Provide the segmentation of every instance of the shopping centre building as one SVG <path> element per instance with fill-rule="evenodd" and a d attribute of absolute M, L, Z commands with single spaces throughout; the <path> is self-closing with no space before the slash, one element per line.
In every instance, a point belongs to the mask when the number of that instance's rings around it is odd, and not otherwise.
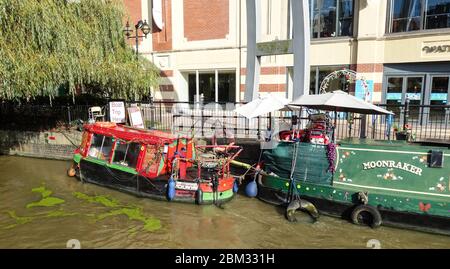
<path fill-rule="evenodd" d="M 450 97 L 450 0 L 309 0 L 311 38 L 310 57 L 310 94 L 319 93 L 320 84 L 326 75 L 336 70 L 347 68 L 354 70 L 367 81 L 373 93 L 372 101 L 376 103 L 402 104 L 407 97 L 414 104 L 447 104 Z M 155 99 L 183 101 L 197 101 L 197 93 L 203 95 L 204 101 L 234 102 L 243 100 L 245 86 L 246 64 L 246 0 L 124 0 L 129 16 L 130 24 L 140 19 L 153 20 L 152 36 L 142 41 L 138 50 L 154 63 L 161 71 L 160 87 L 154 91 Z M 261 3 L 260 42 L 266 41 L 290 39 L 292 31 L 292 16 L 297 16 L 289 12 L 290 1 L 301 0 L 255 0 Z M 276 55 L 262 57 L 259 93 L 274 92 L 290 98 L 292 92 L 292 77 L 293 55 Z M 355 87 L 348 87 L 346 78 L 335 78 L 329 85 L 329 90 L 346 89 L 353 93 Z"/>

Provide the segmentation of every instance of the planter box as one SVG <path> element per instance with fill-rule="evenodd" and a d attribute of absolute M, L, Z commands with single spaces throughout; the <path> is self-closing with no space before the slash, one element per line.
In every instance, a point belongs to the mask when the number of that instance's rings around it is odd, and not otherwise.
<path fill-rule="evenodd" d="M 409 140 L 410 136 L 410 134 L 408 133 L 396 133 L 396 140 Z"/>

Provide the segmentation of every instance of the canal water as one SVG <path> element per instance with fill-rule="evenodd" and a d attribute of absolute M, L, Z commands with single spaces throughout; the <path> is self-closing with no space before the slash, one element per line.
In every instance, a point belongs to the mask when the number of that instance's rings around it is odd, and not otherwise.
<path fill-rule="evenodd" d="M 204 206 L 156 201 L 138 197 L 90 184 L 83 184 L 77 180 L 66 176 L 66 169 L 70 166 L 70 162 L 8 156 L 0 156 L 0 248 L 66 248 L 68 240 L 75 239 L 79 242 L 81 248 L 367 248 L 368 241 L 383 248 L 450 248 L 450 237 L 385 227 L 374 229 L 354 225 L 344 220 L 322 216 L 318 222 L 313 223 L 307 214 L 297 213 L 298 222 L 290 223 L 285 220 L 282 210 L 241 194 L 221 208 L 214 206 Z"/>

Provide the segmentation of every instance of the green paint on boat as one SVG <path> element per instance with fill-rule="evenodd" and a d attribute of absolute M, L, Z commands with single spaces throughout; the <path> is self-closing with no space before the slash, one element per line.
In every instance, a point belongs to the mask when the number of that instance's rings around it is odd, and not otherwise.
<path fill-rule="evenodd" d="M 218 201 L 230 198 L 233 196 L 233 192 L 232 189 L 222 192 L 219 192 L 218 195 Z M 203 201 L 213 201 L 214 199 L 213 193 L 211 192 L 203 192 Z"/>
<path fill-rule="evenodd" d="M 80 163 L 80 162 L 82 158 L 81 154 L 74 154 L 73 159 L 76 163 Z"/>
<path fill-rule="evenodd" d="M 109 207 L 116 207 L 120 206 L 120 203 L 116 200 L 107 196 L 103 195 L 94 196 L 90 196 L 86 194 L 79 192 L 74 192 L 73 194 L 76 198 L 81 199 L 87 201 L 91 203 L 98 203 L 104 206 Z"/>

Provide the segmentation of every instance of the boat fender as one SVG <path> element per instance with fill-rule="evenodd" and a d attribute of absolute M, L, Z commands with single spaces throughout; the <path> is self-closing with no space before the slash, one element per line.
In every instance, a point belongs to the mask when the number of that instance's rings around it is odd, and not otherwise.
<path fill-rule="evenodd" d="M 245 192 L 248 197 L 256 197 L 257 195 L 258 190 L 257 189 L 257 184 L 255 180 L 252 180 L 252 181 L 248 183 L 245 189 Z"/>
<path fill-rule="evenodd" d="M 199 187 L 196 192 L 195 199 L 196 203 L 200 205 L 201 204 L 203 203 L 203 192 Z"/>
<path fill-rule="evenodd" d="M 234 181 L 233 188 L 233 192 L 236 193 L 238 192 L 239 188 L 238 180 L 237 177 Z"/>
<path fill-rule="evenodd" d="M 366 205 L 362 204 L 364 205 L 359 205 L 354 208 L 351 215 L 351 219 L 354 224 L 361 225 L 368 224 L 372 228 L 376 228 L 380 226 L 382 222 L 382 218 L 380 213 L 377 208 L 374 207 L 369 205 Z M 365 220 L 363 215 L 364 213 L 369 214 L 370 216 L 369 220 Z"/>
<path fill-rule="evenodd" d="M 171 201 L 174 199 L 175 195 L 175 185 L 176 185 L 175 181 L 172 176 L 171 176 L 168 181 L 167 188 L 167 198 L 170 202 Z"/>
<path fill-rule="evenodd" d="M 67 171 L 67 175 L 70 177 L 74 177 L 76 174 L 76 170 L 75 168 L 76 166 L 74 162 L 69 169 Z"/>
<path fill-rule="evenodd" d="M 298 199 L 294 200 L 290 203 L 289 204 L 286 210 L 286 217 L 289 222 L 296 222 L 297 220 L 295 216 L 295 211 L 299 209 L 307 211 L 314 221 L 317 221 L 320 215 L 314 204 L 304 199 L 302 199 L 296 200 Z"/>

